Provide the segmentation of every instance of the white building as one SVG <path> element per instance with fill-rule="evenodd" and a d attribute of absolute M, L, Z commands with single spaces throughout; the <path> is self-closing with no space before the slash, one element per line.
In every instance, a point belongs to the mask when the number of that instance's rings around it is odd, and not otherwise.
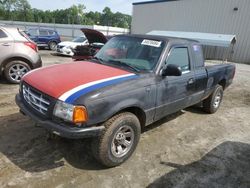
<path fill-rule="evenodd" d="M 182 31 L 215 33 L 226 34 L 235 34 L 237 39 L 232 58 L 233 62 L 250 63 L 250 0 L 159 0 L 156 1 L 133 3 L 133 15 L 131 33 L 136 34 L 143 34 L 153 30 Z M 206 49 L 207 57 L 221 57 L 222 49 Z"/>

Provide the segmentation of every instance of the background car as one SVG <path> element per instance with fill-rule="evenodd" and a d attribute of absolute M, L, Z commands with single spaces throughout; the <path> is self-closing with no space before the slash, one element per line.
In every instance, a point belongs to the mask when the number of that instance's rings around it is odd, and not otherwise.
<path fill-rule="evenodd" d="M 1 51 L 0 58 L 0 75 L 4 75 L 7 80 L 11 83 L 19 83 L 23 75 L 32 69 L 36 68 L 41 67 L 42 63 L 40 56 L 38 53 L 38 49 L 36 44 L 31 40 L 29 38 L 25 33 L 16 28 L 0 27 L 0 53 Z"/>
<path fill-rule="evenodd" d="M 76 38 L 71 41 L 66 41 L 62 42 L 57 45 L 57 54 L 67 55 L 69 56 L 73 56 L 74 54 L 73 49 L 74 49 L 78 46 L 88 45 L 88 41 L 86 37 L 85 36 L 81 36 Z"/>
<path fill-rule="evenodd" d="M 42 28 L 31 28 L 24 32 L 30 37 L 31 41 L 32 40 L 36 43 L 38 47 L 47 47 L 51 50 L 56 50 L 56 48 L 57 44 L 61 42 L 61 40 L 59 34 L 54 30 Z"/>

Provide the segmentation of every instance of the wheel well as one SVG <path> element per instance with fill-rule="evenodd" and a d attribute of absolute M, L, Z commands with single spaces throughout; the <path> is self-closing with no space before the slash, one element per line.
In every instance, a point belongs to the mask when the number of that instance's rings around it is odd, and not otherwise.
<path fill-rule="evenodd" d="M 117 113 L 118 114 L 122 112 L 130 112 L 132 113 L 139 119 L 141 127 L 143 128 L 145 126 L 146 122 L 146 115 L 145 113 L 141 108 L 137 107 L 129 107 L 127 108 L 126 108 L 122 110 Z"/>
<path fill-rule="evenodd" d="M 19 60 L 24 62 L 28 64 L 32 70 L 33 67 L 32 64 L 28 59 L 21 57 L 13 57 L 11 58 L 10 58 L 4 61 L 1 66 L 1 70 L 0 68 L 1 72 L 5 69 L 5 68 L 8 63 L 15 60 Z"/>
<path fill-rule="evenodd" d="M 33 68 L 32 63 L 27 59 L 23 57 L 11 57 L 13 58 L 6 59 L 3 63 L 1 68 L 3 68 L 4 69 L 9 62 L 13 61 L 18 60 L 22 61 L 26 63 L 31 67 L 29 68 Z"/>
<path fill-rule="evenodd" d="M 52 40 L 47 43 L 50 44 L 51 42 L 55 42 L 57 44 L 59 43 L 55 40 Z"/>
<path fill-rule="evenodd" d="M 226 79 L 222 79 L 218 84 L 222 86 L 224 91 L 225 88 L 226 86 Z"/>

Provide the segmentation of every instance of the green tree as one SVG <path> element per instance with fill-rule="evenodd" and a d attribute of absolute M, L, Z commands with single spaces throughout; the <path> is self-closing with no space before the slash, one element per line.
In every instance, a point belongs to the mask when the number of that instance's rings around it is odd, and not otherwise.
<path fill-rule="evenodd" d="M 17 17 L 22 19 L 22 21 L 32 21 L 33 17 L 32 18 L 31 7 L 27 0 L 18 0 L 15 2 L 15 6 L 14 9 L 17 15 Z"/>
<path fill-rule="evenodd" d="M 112 26 L 113 22 L 113 14 L 110 8 L 109 7 L 105 7 L 103 10 L 101 18 L 100 22 L 101 20 L 101 25 L 103 25 Z"/>
<path fill-rule="evenodd" d="M 73 24 L 78 24 L 91 25 L 95 24 L 102 25 L 129 28 L 131 21 L 131 16 L 129 15 L 123 14 L 119 12 L 113 13 L 109 7 L 105 7 L 102 12 L 95 12 L 91 11 L 86 13 L 86 7 L 82 4 L 72 6 L 66 9 L 60 9 L 53 11 L 47 10 L 45 11 L 33 8 L 33 10 L 27 0 L 0 0 L 0 19 L 6 20 L 27 21 L 39 22 L 50 23 Z"/>

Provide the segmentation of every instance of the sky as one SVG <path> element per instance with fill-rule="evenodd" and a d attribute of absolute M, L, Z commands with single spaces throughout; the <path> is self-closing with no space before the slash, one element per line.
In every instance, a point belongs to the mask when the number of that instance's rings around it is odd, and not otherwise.
<path fill-rule="evenodd" d="M 102 11 L 106 6 L 111 8 L 112 12 L 116 12 L 118 11 L 127 14 L 131 15 L 132 13 L 132 4 L 133 2 L 152 1 L 150 0 L 84 0 L 35 0 L 29 0 L 27 1 L 31 4 L 32 8 L 35 8 L 45 10 L 50 10 L 63 9 L 68 8 L 74 4 L 84 4 L 86 7 L 86 11 L 95 11 L 102 12 Z"/>

